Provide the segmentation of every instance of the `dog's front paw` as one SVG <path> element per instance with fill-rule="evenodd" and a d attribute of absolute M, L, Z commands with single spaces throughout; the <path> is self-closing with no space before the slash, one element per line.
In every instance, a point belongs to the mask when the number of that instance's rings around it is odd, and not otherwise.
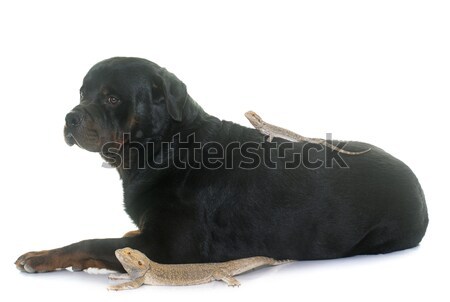
<path fill-rule="evenodd" d="M 58 265 L 58 256 L 56 250 L 47 250 L 49 251 L 29 252 L 24 254 L 17 259 L 15 263 L 17 269 L 23 272 L 32 273 L 37 273 L 53 271 L 59 268 Z"/>

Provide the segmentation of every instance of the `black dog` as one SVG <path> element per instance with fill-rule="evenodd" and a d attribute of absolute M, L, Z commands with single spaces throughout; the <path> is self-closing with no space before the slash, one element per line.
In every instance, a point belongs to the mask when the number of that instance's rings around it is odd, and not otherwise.
<path fill-rule="evenodd" d="M 385 253 L 413 247 L 419 244 L 426 231 L 428 218 L 424 196 L 418 181 L 410 169 L 402 162 L 373 145 L 370 152 L 358 156 L 338 155 L 335 151 L 325 150 L 311 144 L 295 143 L 289 148 L 283 147 L 284 140 L 275 139 L 275 147 L 263 143 L 264 137 L 257 131 L 210 116 L 188 95 L 184 84 L 168 71 L 149 61 L 137 58 L 112 58 L 96 64 L 84 78 L 80 103 L 66 116 L 65 139 L 69 145 L 75 144 L 87 150 L 100 153 L 104 159 L 117 168 L 123 180 L 125 210 L 140 229 L 124 238 L 86 240 L 58 249 L 24 254 L 16 262 L 18 269 L 29 272 L 43 272 L 72 266 L 75 270 L 90 267 L 124 270 L 114 255 L 115 250 L 126 246 L 141 250 L 153 260 L 164 263 L 216 262 L 258 255 L 282 259 L 328 259 L 363 254 Z M 302 163 L 295 168 L 287 168 L 288 159 L 298 154 Z M 367 144 L 351 142 L 345 148 L 360 151 L 369 148 Z M 285 152 L 278 156 L 271 156 L 281 150 Z"/>

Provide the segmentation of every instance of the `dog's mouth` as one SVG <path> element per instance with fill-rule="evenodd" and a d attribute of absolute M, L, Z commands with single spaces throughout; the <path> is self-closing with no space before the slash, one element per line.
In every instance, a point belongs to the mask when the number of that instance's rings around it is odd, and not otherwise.
<path fill-rule="evenodd" d="M 100 152 L 100 142 L 96 131 L 85 131 L 81 132 L 80 130 L 73 131 L 65 127 L 64 130 L 64 138 L 67 145 L 71 146 L 76 145 L 81 148 L 93 152 Z"/>
<path fill-rule="evenodd" d="M 67 145 L 72 146 L 75 144 L 77 144 L 78 145 L 76 141 L 76 140 L 72 134 L 72 133 L 68 132 L 70 133 L 65 133 L 64 135 L 65 141 Z"/>
<path fill-rule="evenodd" d="M 86 144 L 83 145 L 78 142 L 78 141 L 72 133 L 68 133 L 70 134 L 65 135 L 65 139 L 66 143 L 70 146 L 76 145 L 81 148 L 83 149 L 90 150 L 90 148 L 86 148 Z"/>

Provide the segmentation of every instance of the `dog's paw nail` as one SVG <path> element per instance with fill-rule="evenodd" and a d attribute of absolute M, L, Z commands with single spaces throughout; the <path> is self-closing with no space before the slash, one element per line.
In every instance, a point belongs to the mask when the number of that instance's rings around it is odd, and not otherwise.
<path fill-rule="evenodd" d="M 30 273 L 34 273 L 37 271 L 28 264 L 25 264 L 23 267 L 26 272 Z"/>
<path fill-rule="evenodd" d="M 73 266 L 72 267 L 72 271 L 77 272 L 78 271 L 82 271 L 83 269 L 84 268 Z"/>

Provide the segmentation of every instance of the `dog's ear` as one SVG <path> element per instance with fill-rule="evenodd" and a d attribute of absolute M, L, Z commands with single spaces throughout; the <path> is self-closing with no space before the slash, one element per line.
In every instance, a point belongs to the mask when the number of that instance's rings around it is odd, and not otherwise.
<path fill-rule="evenodd" d="M 170 116 L 176 121 L 180 122 L 182 119 L 182 113 L 185 105 L 187 101 L 187 92 L 186 85 L 181 81 L 173 74 L 163 68 L 159 74 L 161 81 L 162 86 L 162 90 L 166 104 L 167 109 Z"/>

